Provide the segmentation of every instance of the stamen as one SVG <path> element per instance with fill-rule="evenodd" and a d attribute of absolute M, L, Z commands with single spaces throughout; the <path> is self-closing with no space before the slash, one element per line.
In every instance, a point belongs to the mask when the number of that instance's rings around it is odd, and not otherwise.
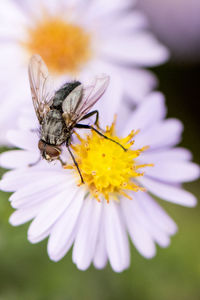
<path fill-rule="evenodd" d="M 115 120 L 111 126 L 106 128 L 105 135 L 128 149 L 128 151 L 124 151 L 120 146 L 113 142 L 100 136 L 93 131 L 84 138 L 83 138 L 76 134 L 80 142 L 77 144 L 73 144 L 73 150 L 82 175 L 84 179 L 84 181 L 93 197 L 98 201 L 103 197 L 108 203 L 112 200 L 119 201 L 121 195 L 131 200 L 133 198 L 129 195 L 130 191 L 136 192 L 146 190 L 144 188 L 138 185 L 135 179 L 144 175 L 144 171 L 139 173 L 140 169 L 153 166 L 153 164 L 138 164 L 137 159 L 140 154 L 148 148 L 148 146 L 142 147 L 141 149 L 133 150 L 131 148 L 132 143 L 133 145 L 132 139 L 139 131 L 132 131 L 126 138 L 120 138 L 115 135 Z M 75 166 L 73 170 L 76 170 Z"/>

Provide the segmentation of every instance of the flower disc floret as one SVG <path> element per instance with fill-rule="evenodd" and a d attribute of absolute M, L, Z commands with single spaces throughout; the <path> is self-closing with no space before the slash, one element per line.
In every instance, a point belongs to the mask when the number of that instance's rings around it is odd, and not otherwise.
<path fill-rule="evenodd" d="M 85 138 L 82 138 L 78 135 L 80 143 L 72 146 L 85 183 L 88 187 L 92 195 L 93 195 L 99 202 L 102 196 L 109 202 L 111 198 L 119 202 L 119 195 L 122 195 L 130 199 L 131 199 L 127 192 L 132 190 L 136 192 L 144 189 L 135 183 L 133 179 L 138 177 L 143 176 L 144 172 L 139 172 L 139 168 L 151 165 L 137 165 L 136 159 L 147 147 L 136 150 L 132 150 L 131 147 L 134 143 L 133 139 L 137 132 L 138 131 L 133 131 L 125 138 L 120 138 L 115 135 L 115 129 L 114 131 L 115 123 L 111 127 L 107 127 L 105 135 L 108 137 L 113 139 L 125 147 L 128 151 L 124 151 L 120 146 L 113 142 L 98 135 L 97 133 L 93 132 Z"/>
<path fill-rule="evenodd" d="M 74 73 L 78 72 L 83 64 L 87 62 L 90 58 L 91 54 L 91 42 L 90 35 L 82 28 L 77 25 L 72 24 L 65 21 L 58 17 L 54 17 L 54 18 L 46 16 L 42 21 L 36 23 L 35 28 L 28 28 L 28 38 L 26 42 L 23 42 L 23 45 L 31 54 L 38 53 L 43 57 L 50 69 L 56 73 L 61 74 L 65 72 Z"/>

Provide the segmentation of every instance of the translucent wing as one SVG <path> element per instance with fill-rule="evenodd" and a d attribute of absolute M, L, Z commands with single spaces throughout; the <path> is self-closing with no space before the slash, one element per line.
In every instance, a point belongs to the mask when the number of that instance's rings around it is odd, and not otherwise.
<path fill-rule="evenodd" d="M 83 86 L 80 84 L 75 88 L 73 90 L 66 98 L 63 102 L 62 104 L 62 108 L 63 112 L 67 114 L 72 116 L 76 111 L 76 110 L 80 103 L 83 93 Z"/>
<path fill-rule="evenodd" d="M 75 91 L 77 96 L 76 100 L 72 101 L 72 105 L 69 104 L 69 102 L 70 96 L 73 92 L 68 96 L 64 102 L 68 99 L 68 102 L 64 104 L 63 102 L 63 112 L 64 112 L 63 116 L 65 120 L 67 125 L 71 125 L 75 124 L 82 119 L 82 117 L 88 113 L 93 106 L 101 97 L 105 91 L 108 86 L 109 82 L 109 76 L 105 75 L 100 76 L 102 77 L 97 77 L 92 85 L 85 88 L 82 88 L 82 86 L 78 86 L 74 91 Z M 78 92 L 78 87 L 81 87 L 81 98 L 80 95 L 80 89 Z"/>
<path fill-rule="evenodd" d="M 84 89 L 83 90 L 83 94 L 81 102 L 76 111 L 76 112 L 79 116 L 79 120 L 86 114 L 87 114 L 94 105 L 102 96 L 106 90 L 109 84 L 110 79 L 108 75 L 103 75 L 96 78 L 93 85 L 89 86 Z"/>
<path fill-rule="evenodd" d="M 48 69 L 46 65 L 42 59 L 39 55 L 36 54 L 31 57 L 28 70 L 30 85 L 33 103 L 37 117 L 40 123 L 41 123 L 44 117 L 49 110 L 49 108 L 51 104 L 51 100 L 53 95 L 52 86 L 49 76 Z"/>

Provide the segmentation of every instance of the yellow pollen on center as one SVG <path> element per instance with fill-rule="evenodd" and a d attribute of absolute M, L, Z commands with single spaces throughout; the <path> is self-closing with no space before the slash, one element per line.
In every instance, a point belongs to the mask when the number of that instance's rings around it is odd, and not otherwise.
<path fill-rule="evenodd" d="M 113 200 L 119 201 L 119 196 L 122 195 L 130 199 L 132 199 L 127 192 L 132 191 L 137 192 L 145 189 L 134 182 L 134 178 L 143 176 L 144 172 L 139 172 L 139 169 L 148 166 L 152 166 L 152 164 L 138 165 L 136 162 L 136 158 L 149 147 L 145 147 L 136 150 L 132 150 L 131 147 L 134 143 L 133 139 L 137 132 L 138 131 L 132 131 L 126 138 L 120 138 L 115 135 L 115 123 L 113 123 L 111 127 L 107 127 L 105 134 L 108 137 L 113 139 L 129 150 L 124 151 L 120 146 L 113 142 L 100 136 L 94 132 L 82 139 L 77 133 L 77 136 L 80 142 L 72 146 L 73 150 L 85 183 L 89 189 L 91 193 L 99 202 L 102 196 L 108 201 Z M 75 166 L 72 167 L 76 170 Z M 66 168 L 70 168 L 67 165 Z"/>
<path fill-rule="evenodd" d="M 74 74 L 80 71 L 81 67 L 91 58 L 91 36 L 81 27 L 67 22 L 58 17 L 46 17 L 41 21 L 36 23 L 35 28 L 29 28 L 27 32 L 28 36 L 26 42 L 21 43 L 28 51 L 29 53 L 33 54 L 37 53 L 41 55 L 47 64 L 51 71 L 60 74 L 67 72 Z"/>

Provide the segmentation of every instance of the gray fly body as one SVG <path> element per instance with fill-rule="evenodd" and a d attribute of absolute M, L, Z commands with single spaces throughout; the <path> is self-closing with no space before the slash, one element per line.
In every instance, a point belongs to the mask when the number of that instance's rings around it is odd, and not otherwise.
<path fill-rule="evenodd" d="M 95 127 L 89 125 L 81 124 L 79 122 L 96 114 L 95 126 L 96 124 L 98 128 L 98 111 L 96 110 L 89 112 L 94 105 L 101 97 L 105 91 L 109 83 L 109 77 L 105 75 L 97 78 L 96 79 L 93 85 L 84 88 L 80 82 L 76 81 L 64 84 L 62 87 L 55 92 L 51 91 L 52 87 L 49 77 L 48 68 L 40 56 L 36 54 L 31 57 L 29 65 L 29 78 L 33 104 L 37 117 L 41 127 L 40 130 L 41 136 L 37 146 L 41 152 L 42 157 L 48 161 L 57 160 L 64 164 L 60 157 L 61 153 L 61 146 L 65 143 L 66 146 L 79 173 L 82 183 L 84 182 L 78 165 L 70 148 L 70 139 L 74 129 L 79 128 L 91 129 L 101 136 L 117 144 L 125 150 L 126 150 L 123 146 L 114 140 L 105 136 Z"/>
<path fill-rule="evenodd" d="M 41 124 L 41 139 L 48 144 L 53 145 L 59 146 L 65 142 L 67 138 L 69 133 L 67 130 L 62 114 L 59 110 L 55 109 L 51 109 L 46 115 L 43 120 Z"/>
<path fill-rule="evenodd" d="M 71 133 L 71 127 L 67 126 L 63 116 L 64 111 L 66 112 L 67 110 L 63 110 L 63 103 L 65 108 L 68 104 L 69 107 L 73 107 L 74 103 L 77 103 L 80 99 L 81 93 L 75 97 L 74 93 L 71 92 L 80 86 L 82 91 L 81 83 L 77 81 L 78 82 L 67 83 L 63 85 L 60 89 L 56 91 L 53 97 L 49 112 L 48 111 L 41 123 L 41 140 L 51 145 L 59 146 L 63 144 L 70 137 Z M 69 97 L 67 96 L 72 95 Z"/>

